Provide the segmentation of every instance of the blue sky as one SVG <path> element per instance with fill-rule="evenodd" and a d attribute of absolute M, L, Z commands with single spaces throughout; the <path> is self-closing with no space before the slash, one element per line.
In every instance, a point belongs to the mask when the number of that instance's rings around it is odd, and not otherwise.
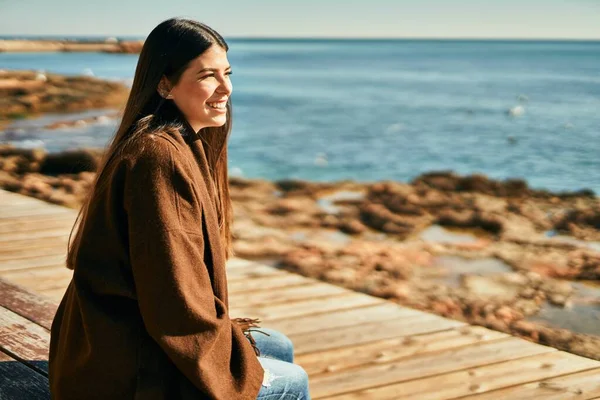
<path fill-rule="evenodd" d="M 126 35 L 145 36 L 158 22 L 173 16 L 190 17 L 205 22 L 227 37 L 409 37 L 444 38 L 521 38 L 600 39 L 600 0 L 361 0 L 231 0 L 223 1 L 183 0 L 0 0 L 0 35 Z"/>

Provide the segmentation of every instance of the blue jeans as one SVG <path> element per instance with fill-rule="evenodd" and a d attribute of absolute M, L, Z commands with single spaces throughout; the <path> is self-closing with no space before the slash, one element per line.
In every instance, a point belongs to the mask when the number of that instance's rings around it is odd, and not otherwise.
<path fill-rule="evenodd" d="M 282 333 L 272 329 L 264 328 L 257 329 L 267 333 L 271 336 L 267 336 L 259 332 L 253 332 L 252 336 L 255 340 L 261 354 L 258 358 L 263 368 L 270 372 L 270 378 L 268 383 L 262 385 L 258 395 L 257 400 L 310 400 L 308 381 L 308 376 L 303 368 L 293 363 L 294 353 L 293 345 L 290 339 Z"/>

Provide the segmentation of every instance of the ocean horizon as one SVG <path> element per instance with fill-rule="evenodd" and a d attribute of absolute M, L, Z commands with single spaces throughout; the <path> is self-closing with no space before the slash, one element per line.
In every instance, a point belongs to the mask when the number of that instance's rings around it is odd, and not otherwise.
<path fill-rule="evenodd" d="M 520 43 L 527 42 L 550 42 L 563 43 L 582 42 L 580 43 L 600 42 L 600 38 L 519 38 L 507 38 L 499 37 L 495 38 L 475 37 L 384 37 L 318 36 L 225 36 L 225 40 L 244 41 L 350 41 L 418 41 L 469 42 L 516 42 Z M 115 38 L 119 40 L 145 40 L 146 36 L 142 35 L 97 34 L 91 35 L 57 35 L 53 34 L 41 35 L 24 34 L 22 35 L 0 35 L 0 40 L 58 40 L 91 41 L 105 40 L 108 38 Z"/>

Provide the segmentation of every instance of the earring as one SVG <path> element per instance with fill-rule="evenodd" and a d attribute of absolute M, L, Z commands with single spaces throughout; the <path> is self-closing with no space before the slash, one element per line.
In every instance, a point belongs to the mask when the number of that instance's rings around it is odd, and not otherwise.
<path fill-rule="evenodd" d="M 165 99 L 173 99 L 173 95 L 165 90 L 161 88 L 159 88 L 158 91 L 160 96 L 164 98 Z"/>

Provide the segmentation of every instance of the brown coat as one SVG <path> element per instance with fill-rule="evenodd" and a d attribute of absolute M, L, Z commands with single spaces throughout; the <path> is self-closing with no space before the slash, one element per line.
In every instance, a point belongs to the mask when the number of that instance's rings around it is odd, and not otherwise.
<path fill-rule="evenodd" d="M 141 138 L 136 152 L 125 152 L 108 187 L 90 209 L 83 227 L 83 237 L 72 280 L 61 302 L 52 326 L 49 365 L 49 378 L 53 399 L 140 399 L 218 399 L 223 400 L 256 399 L 263 377 L 263 370 L 252 347 L 239 327 L 229 318 L 225 259 L 220 238 L 212 186 L 209 186 L 208 166 L 202 144 L 194 135 L 162 132 Z"/>

